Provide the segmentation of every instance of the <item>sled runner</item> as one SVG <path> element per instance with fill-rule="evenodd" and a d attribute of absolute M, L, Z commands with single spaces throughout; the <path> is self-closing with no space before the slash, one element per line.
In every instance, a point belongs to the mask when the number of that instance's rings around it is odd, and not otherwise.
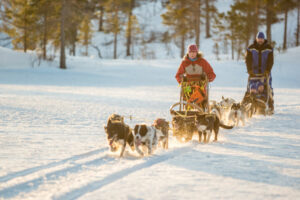
<path fill-rule="evenodd" d="M 202 114 L 209 113 L 209 103 L 208 105 L 209 99 L 209 84 L 208 80 L 206 76 L 203 75 L 201 76 L 191 78 L 183 77 L 181 84 L 180 97 L 180 101 L 174 104 L 170 108 L 170 112 L 172 116 L 173 135 L 178 141 L 182 142 L 186 142 L 191 140 L 195 131 L 196 131 L 196 126 L 195 122 L 196 120 L 197 114 Z M 179 107 L 179 109 L 175 110 L 176 107 Z"/>

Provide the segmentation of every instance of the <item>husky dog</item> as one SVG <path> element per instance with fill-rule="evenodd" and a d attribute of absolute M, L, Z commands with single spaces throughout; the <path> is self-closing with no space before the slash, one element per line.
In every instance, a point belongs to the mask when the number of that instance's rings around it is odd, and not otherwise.
<path fill-rule="evenodd" d="M 256 109 L 255 96 L 252 94 L 248 92 L 246 92 L 244 97 L 241 103 L 245 108 L 246 115 L 249 119 L 250 118 L 255 114 Z"/>
<path fill-rule="evenodd" d="M 236 126 L 240 125 L 239 124 L 239 121 L 241 121 L 244 127 L 245 125 L 245 119 L 246 115 L 245 108 L 241 103 L 233 103 L 233 106 L 232 104 L 230 112 L 229 114 L 228 121 L 232 123 Z"/>
<path fill-rule="evenodd" d="M 164 134 L 158 129 L 155 128 L 155 126 L 148 126 L 145 124 L 136 124 L 134 130 L 134 142 L 136 150 L 141 156 L 144 156 L 144 152 L 140 149 L 140 146 L 145 147 L 148 149 L 148 155 L 151 155 L 154 148 L 155 149 L 157 146 L 160 138 L 164 138 Z"/>
<path fill-rule="evenodd" d="M 124 123 L 124 121 L 123 117 L 117 114 L 111 114 L 108 119 L 107 126 L 104 126 L 105 131 L 107 135 L 107 138 L 110 149 L 112 152 L 116 152 L 120 147 L 121 145 L 122 149 L 121 150 L 120 157 L 122 157 L 125 150 L 127 144 L 130 146 L 132 151 L 134 151 L 134 138 L 132 132 L 132 131 L 129 126 Z"/>
<path fill-rule="evenodd" d="M 227 129 L 231 129 L 234 127 L 232 126 L 227 126 L 221 123 L 220 122 L 218 117 L 214 114 L 198 114 L 196 118 L 196 125 L 198 132 L 199 138 L 199 142 L 201 142 L 202 140 L 202 135 L 204 136 L 203 140 L 204 143 L 208 143 L 212 134 L 213 130 L 214 131 L 215 137 L 214 136 L 214 141 L 216 141 L 218 140 L 218 136 L 219 128 L 221 127 Z"/>
<path fill-rule="evenodd" d="M 230 111 L 232 104 L 235 103 L 235 100 L 231 98 L 224 98 L 224 96 L 222 96 L 222 99 L 219 104 L 220 108 L 220 120 L 225 123 L 227 124 L 228 115 Z"/>
<path fill-rule="evenodd" d="M 154 127 L 159 130 L 163 133 L 163 134 L 164 135 L 159 138 L 158 139 L 159 144 L 161 143 L 163 148 L 166 149 L 168 149 L 168 145 L 169 129 L 169 121 L 168 123 L 165 119 L 161 118 L 159 118 L 155 120 L 153 124 Z"/>
<path fill-rule="evenodd" d="M 211 101 L 212 103 L 210 106 L 210 112 L 211 114 L 215 114 L 219 119 L 221 122 L 222 120 L 222 110 L 219 102 L 218 104 L 216 101 Z"/>

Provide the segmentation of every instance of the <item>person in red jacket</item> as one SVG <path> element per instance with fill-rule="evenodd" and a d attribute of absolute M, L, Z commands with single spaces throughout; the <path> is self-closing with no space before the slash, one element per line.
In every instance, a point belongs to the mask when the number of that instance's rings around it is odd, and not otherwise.
<path fill-rule="evenodd" d="M 186 74 L 187 78 L 192 77 L 198 77 L 202 75 L 206 75 L 210 83 L 214 80 L 216 76 L 212 68 L 208 62 L 204 59 L 201 52 L 199 52 L 197 46 L 194 44 L 192 44 L 188 46 L 188 53 L 185 55 L 175 76 L 178 83 L 181 83 L 184 74 Z"/>

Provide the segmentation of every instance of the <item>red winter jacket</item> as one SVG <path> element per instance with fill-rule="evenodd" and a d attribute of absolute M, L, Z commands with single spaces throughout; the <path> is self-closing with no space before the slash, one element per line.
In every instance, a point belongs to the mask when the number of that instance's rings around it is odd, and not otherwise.
<path fill-rule="evenodd" d="M 191 61 L 186 54 L 175 76 L 179 84 L 181 81 L 182 77 L 185 72 L 187 76 L 188 77 L 198 76 L 202 74 L 204 74 L 203 73 L 207 75 L 209 82 L 212 82 L 215 78 L 216 76 L 212 68 L 208 62 L 204 59 L 200 53 L 198 53 L 197 57 L 199 58 L 195 61 Z"/>

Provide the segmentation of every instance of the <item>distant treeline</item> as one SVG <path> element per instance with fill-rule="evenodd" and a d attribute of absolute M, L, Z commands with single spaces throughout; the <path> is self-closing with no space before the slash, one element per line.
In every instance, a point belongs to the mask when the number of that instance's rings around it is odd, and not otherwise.
<path fill-rule="evenodd" d="M 271 25 L 275 23 L 284 20 L 284 32 L 282 49 L 286 49 L 288 45 L 287 40 L 287 22 L 289 10 L 298 9 L 297 22 L 293 40 L 293 45 L 299 46 L 299 20 L 300 0 L 233 0 L 233 4 L 227 13 L 220 13 L 216 8 L 217 0 L 0 0 L 0 32 L 6 33 L 12 41 L 14 49 L 21 49 L 25 52 L 29 50 L 35 50 L 40 53 L 41 59 L 51 59 L 51 55 L 46 54 L 49 46 L 60 52 L 60 68 L 66 68 L 65 54 L 66 48 L 71 56 L 76 54 L 76 45 L 80 44 L 86 47 L 84 55 L 88 55 L 88 46 L 94 47 L 98 52 L 99 57 L 101 57 L 101 49 L 108 45 L 113 45 L 113 59 L 118 57 L 117 50 L 118 38 L 122 33 L 126 40 L 126 56 L 131 56 L 133 52 L 133 45 L 140 45 L 158 40 L 166 44 L 175 43 L 181 50 L 180 56 L 184 55 L 188 40 L 195 40 L 196 45 L 200 45 L 200 34 L 205 33 L 206 38 L 212 37 L 215 43 L 214 48 L 216 56 L 223 48 L 223 53 L 227 53 L 230 46 L 233 58 L 241 59 L 245 49 L 254 38 L 261 25 L 266 25 L 267 39 L 275 45 L 277 41 L 272 41 Z M 143 37 L 143 26 L 139 23 L 138 18 L 133 11 L 150 2 L 161 3 L 165 11 L 161 16 L 164 24 L 168 27 L 168 31 L 160 32 L 159 39 L 155 38 L 157 30 L 153 30 L 153 34 L 148 38 Z M 97 31 L 113 34 L 113 39 L 111 43 L 98 46 L 91 44 L 93 32 L 91 20 L 98 20 Z M 280 16 L 285 16 L 281 20 Z M 8 38 L 0 38 L 3 40 Z"/>

